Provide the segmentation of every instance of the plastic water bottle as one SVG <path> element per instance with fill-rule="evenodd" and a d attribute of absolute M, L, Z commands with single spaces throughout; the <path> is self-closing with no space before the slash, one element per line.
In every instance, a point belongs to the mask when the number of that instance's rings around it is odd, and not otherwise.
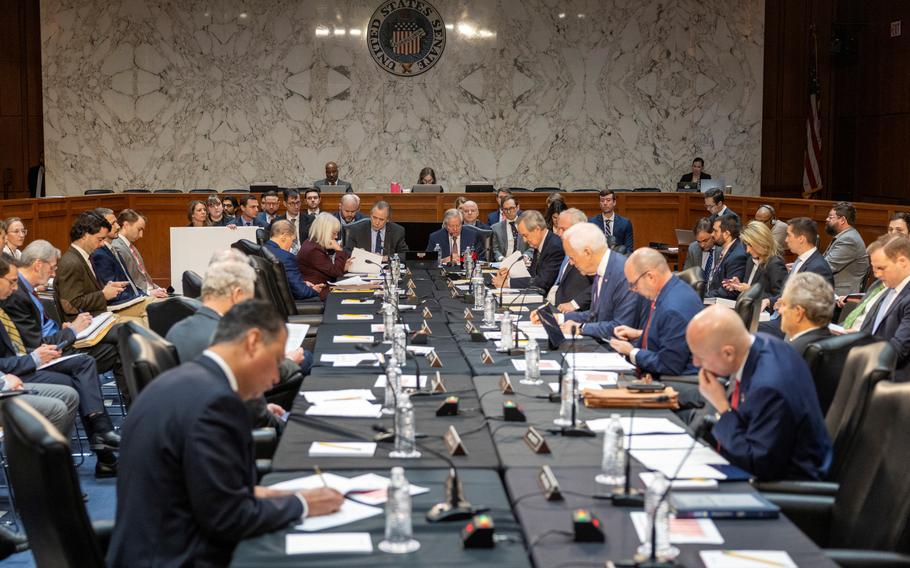
<path fill-rule="evenodd" d="M 397 284 L 400 280 L 401 273 L 401 269 L 400 258 L 396 252 L 392 257 L 390 262 L 391 264 L 393 281 Z"/>
<path fill-rule="evenodd" d="M 393 415 L 395 412 L 397 394 L 400 390 L 401 373 L 398 361 L 393 354 L 387 361 L 386 374 L 386 380 L 383 404 L 381 411 L 382 415 Z"/>
<path fill-rule="evenodd" d="M 472 247 L 467 247 L 464 254 L 464 266 L 465 274 L 467 278 L 471 278 L 473 272 L 473 268 L 474 264 Z"/>
<path fill-rule="evenodd" d="M 494 295 L 491 290 L 491 293 L 487 294 L 484 300 L 484 308 L 483 325 L 488 326 L 495 326 L 496 322 L 495 323 L 496 301 Z"/>
<path fill-rule="evenodd" d="M 415 442 L 415 425 L 414 408 L 409 395 L 406 390 L 400 390 L 397 395 L 397 403 L 395 417 L 395 449 L 388 455 L 393 458 L 417 458 L 421 456 L 421 452 L 417 450 Z"/>
<path fill-rule="evenodd" d="M 503 315 L 500 327 L 501 337 L 498 352 L 507 352 L 513 348 L 512 323 L 510 314 L 508 312 Z"/>
<path fill-rule="evenodd" d="M 411 507 L 410 484 L 405 476 L 403 467 L 392 467 L 390 481 L 387 491 L 385 537 L 378 545 L 378 548 L 384 552 L 395 554 L 401 554 L 413 552 L 420 548 L 420 544 L 413 536 L 413 532 L 411 516 Z"/>
<path fill-rule="evenodd" d="M 658 504 L 669 488 L 670 484 L 666 477 L 660 472 L 655 472 L 653 478 L 646 491 L 645 498 L 645 510 L 648 520 L 644 543 L 637 550 L 639 556 L 650 557 L 652 546 L 651 542 L 652 532 L 656 537 L 656 556 L 659 561 L 675 559 L 679 554 L 679 550 L 670 544 L 669 511 L 669 504 L 665 498 L 658 508 Z"/>
<path fill-rule="evenodd" d="M 625 468 L 624 435 L 620 415 L 615 413 L 611 415 L 610 421 L 604 434 L 603 450 L 601 468 L 601 473 L 596 476 L 595 481 L 600 484 L 612 486 L 625 486 Z"/>
<path fill-rule="evenodd" d="M 530 338 L 527 343 L 525 350 L 525 378 L 519 382 L 526 385 L 541 385 L 543 382 L 540 377 L 540 350 L 535 338 Z"/>
<path fill-rule="evenodd" d="M 442 267 L 444 266 L 442 254 L 441 250 L 441 246 L 437 243 L 434 248 L 435 253 L 436 252 L 438 259 L 438 267 Z"/>
<path fill-rule="evenodd" d="M 560 401 L 560 408 L 559 415 L 553 422 L 559 426 L 570 426 L 572 423 L 572 412 L 573 404 L 577 399 L 577 384 L 574 379 L 574 369 L 569 366 L 563 375 L 561 382 Z"/>
<path fill-rule="evenodd" d="M 406 361 L 406 337 L 404 324 L 395 324 L 394 327 L 392 342 L 393 352 L 393 357 L 398 361 L 399 365 L 404 365 Z"/>
<path fill-rule="evenodd" d="M 472 292 L 474 299 L 474 303 L 473 310 L 480 310 L 485 309 L 485 305 L 484 301 L 485 291 L 484 282 L 482 277 L 476 271 L 472 277 L 471 284 L 472 282 Z"/>
<path fill-rule="evenodd" d="M 396 319 L 394 307 L 388 303 L 383 303 L 382 307 L 383 323 L 383 341 L 391 341 L 393 336 L 394 328 Z"/>

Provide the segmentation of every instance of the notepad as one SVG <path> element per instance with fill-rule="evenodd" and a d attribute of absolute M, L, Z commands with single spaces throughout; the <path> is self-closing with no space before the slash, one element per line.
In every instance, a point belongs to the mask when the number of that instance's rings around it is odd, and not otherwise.
<path fill-rule="evenodd" d="M 670 542 L 674 544 L 723 544 L 724 540 L 714 522 L 709 519 L 677 519 L 670 515 Z M 641 543 L 645 541 L 645 533 L 647 529 L 647 514 L 643 511 L 630 512 L 630 516 Z"/>
<path fill-rule="evenodd" d="M 290 555 L 313 554 L 327 554 L 340 553 L 351 554 L 362 553 L 367 554 L 372 553 L 373 549 L 372 541 L 369 533 L 363 532 L 361 533 L 338 533 L 304 534 L 291 533 L 286 536 L 286 554 Z"/>
<path fill-rule="evenodd" d="M 693 489 L 716 489 L 718 486 L 718 481 L 715 479 L 676 479 L 671 482 L 671 487 L 678 490 Z M 652 482 L 656 474 L 649 472 L 642 472 L 638 475 L 646 486 Z"/>
<path fill-rule="evenodd" d="M 331 363 L 333 367 L 354 367 L 362 365 L 375 366 L 379 366 L 381 362 L 384 362 L 384 356 L 381 354 L 364 353 L 360 354 L 322 354 L 320 360 L 322 363 Z"/>
<path fill-rule="evenodd" d="M 316 391 L 300 391 L 300 394 L 304 396 L 309 403 L 314 404 L 320 404 L 330 402 L 357 400 L 371 401 L 376 399 L 373 393 L 370 389 L 342 389 L 338 390 Z"/>
<path fill-rule="evenodd" d="M 371 324 L 371 333 L 384 333 L 385 329 L 385 324 Z M 404 324 L 406 332 L 410 332 L 411 330 L 410 324 Z"/>
<path fill-rule="evenodd" d="M 381 415 L 381 405 L 377 404 L 373 404 L 364 400 L 358 399 L 356 400 L 351 400 L 327 402 L 310 406 L 306 411 L 306 415 L 311 416 L 334 417 L 363 418 L 379 418 Z"/>
<path fill-rule="evenodd" d="M 635 417 L 633 421 L 628 417 L 620 417 L 624 433 L 628 434 L 630 429 L 633 428 L 632 435 L 665 433 L 669 434 L 686 432 L 685 428 L 665 418 L 643 417 Z M 587 420 L 587 424 L 593 431 L 605 431 L 611 419 L 609 418 Z"/>
<path fill-rule="evenodd" d="M 285 347 L 285 354 L 300 347 L 305 339 L 311 325 L 307 324 L 286 323 L 286 327 L 288 334 Z"/>
<path fill-rule="evenodd" d="M 72 358 L 81 355 L 79 354 L 74 354 L 70 355 L 62 356 L 58 358 L 38 366 L 36 370 L 41 370 L 47 368 L 52 367 L 62 362 Z"/>
<path fill-rule="evenodd" d="M 374 337 L 371 335 L 335 335 L 333 339 L 333 343 L 346 344 L 350 344 L 371 343 L 374 341 Z"/>
<path fill-rule="evenodd" d="M 375 300 L 369 299 L 343 299 L 341 302 L 342 305 L 373 305 L 375 302 Z"/>
<path fill-rule="evenodd" d="M 559 362 L 551 360 L 539 360 L 539 369 L 542 371 L 554 371 L 558 372 L 560 370 L 560 366 Z M 522 372 L 526 371 L 526 361 L 523 359 L 511 359 L 512 363 L 516 370 Z"/>
<path fill-rule="evenodd" d="M 311 457 L 323 457 L 327 456 L 338 457 L 373 457 L 377 446 L 377 443 L 353 442 L 320 442 L 316 441 L 311 444 L 308 454 Z"/>
<path fill-rule="evenodd" d="M 621 372 L 629 372 L 635 370 L 635 366 L 630 363 L 618 353 L 574 353 L 566 356 L 566 360 L 570 366 L 575 369 L 588 370 L 595 370 Z"/>
<path fill-rule="evenodd" d="M 400 378 L 400 386 L 404 388 L 417 388 L 417 375 L 402 375 Z M 373 388 L 385 388 L 387 380 L 386 375 L 379 375 L 373 385 Z M 421 376 L 421 386 L 426 386 L 430 379 L 426 376 Z"/>
<path fill-rule="evenodd" d="M 786 551 L 761 550 L 706 550 L 699 552 L 700 557 L 706 568 L 797 568 L 797 564 L 792 559 Z"/>
<path fill-rule="evenodd" d="M 373 473 L 369 473 L 351 479 L 350 482 L 354 489 L 347 493 L 347 497 L 362 503 L 375 506 L 383 504 L 387 501 L 388 497 L 387 489 L 390 482 L 389 478 L 384 477 Z M 429 492 L 429 488 L 411 484 L 409 493 L 412 496 L 423 494 Z M 370 488 L 374 489 L 367 491 Z"/>
<path fill-rule="evenodd" d="M 434 352 L 435 348 L 432 346 L 408 345 L 406 347 L 407 352 L 411 353 L 415 355 L 427 355 Z M 392 355 L 394 349 L 390 349 L 384 353 L 386 355 Z"/>
<path fill-rule="evenodd" d="M 304 520 L 302 524 L 296 526 L 295 529 L 307 532 L 316 532 L 351 523 L 382 514 L 384 509 L 356 502 L 352 500 L 345 499 L 339 511 L 328 515 L 316 517 L 310 517 Z"/>
<path fill-rule="evenodd" d="M 374 314 L 337 314 L 337 321 L 370 321 L 374 319 Z"/>

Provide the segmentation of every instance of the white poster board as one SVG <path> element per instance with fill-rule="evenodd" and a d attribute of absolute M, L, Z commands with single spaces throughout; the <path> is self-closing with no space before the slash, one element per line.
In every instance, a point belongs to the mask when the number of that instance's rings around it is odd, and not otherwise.
<path fill-rule="evenodd" d="M 182 294 L 182 276 L 184 271 L 191 270 L 203 277 L 213 253 L 219 250 L 227 249 L 238 240 L 246 239 L 256 243 L 256 233 L 257 227 L 238 227 L 231 229 L 224 227 L 170 227 L 171 282 L 176 294 Z"/>

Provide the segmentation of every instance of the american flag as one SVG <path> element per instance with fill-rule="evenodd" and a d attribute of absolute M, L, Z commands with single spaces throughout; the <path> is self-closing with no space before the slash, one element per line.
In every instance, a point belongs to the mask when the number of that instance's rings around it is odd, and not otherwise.
<path fill-rule="evenodd" d="M 814 25 L 811 30 L 812 35 L 810 48 L 809 75 L 809 112 L 806 122 L 807 144 L 804 159 L 803 188 L 803 197 L 808 198 L 819 192 L 822 188 L 822 182 L 820 172 L 821 150 L 819 104 L 821 90 L 818 76 L 817 39 Z"/>
<path fill-rule="evenodd" d="M 403 55 L 414 55 L 420 53 L 420 38 L 422 34 L 417 33 L 421 28 L 416 24 L 412 22 L 400 22 L 395 25 L 393 33 L 392 42 L 393 50 L 396 54 Z"/>

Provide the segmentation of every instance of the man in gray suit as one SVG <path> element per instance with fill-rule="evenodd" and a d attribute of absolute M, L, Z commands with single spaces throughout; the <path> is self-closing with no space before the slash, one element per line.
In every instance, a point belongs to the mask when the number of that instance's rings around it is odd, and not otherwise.
<path fill-rule="evenodd" d="M 330 190 L 337 187 L 337 191 L 342 192 L 349 193 L 353 192 L 352 185 L 348 182 L 338 178 L 338 167 L 336 163 L 332 162 L 328 162 L 325 166 L 325 179 L 314 181 L 314 186 L 323 191 Z"/>
<path fill-rule="evenodd" d="M 716 245 L 713 235 L 713 223 L 710 216 L 698 220 L 693 229 L 695 239 L 689 246 L 686 261 L 682 270 L 688 269 L 694 266 L 700 266 L 704 271 L 707 278 L 721 254 L 721 247 Z"/>
<path fill-rule="evenodd" d="M 501 208 L 504 218 L 492 226 L 492 242 L 494 259 L 497 263 L 517 250 L 530 253 L 532 248 L 526 243 L 517 230 L 518 201 L 513 197 L 509 197 L 502 202 Z"/>
<path fill-rule="evenodd" d="M 856 215 L 856 211 L 852 203 L 840 202 L 833 206 L 828 215 L 825 228 L 827 233 L 834 236 L 823 256 L 830 266 L 834 276 L 835 294 L 841 296 L 858 292 L 866 276 L 870 263 L 864 242 L 860 234 L 854 227 Z"/>
<path fill-rule="evenodd" d="M 143 258 L 135 245 L 144 235 L 146 220 L 142 214 L 132 209 L 126 209 L 121 211 L 117 219 L 120 229 L 119 237 L 110 244 L 123 261 L 130 278 L 137 287 L 155 298 L 167 298 L 167 291 L 157 285 L 147 271 Z"/>

